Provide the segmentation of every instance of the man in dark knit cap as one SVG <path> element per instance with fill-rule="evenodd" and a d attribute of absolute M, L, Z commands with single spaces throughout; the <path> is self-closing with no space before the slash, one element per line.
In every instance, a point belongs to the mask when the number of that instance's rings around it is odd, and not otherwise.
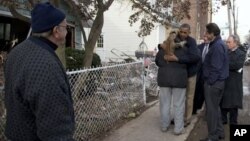
<path fill-rule="evenodd" d="M 58 46 L 62 46 L 65 42 L 65 38 L 67 33 L 67 24 L 64 13 L 50 4 L 51 3 L 40 3 L 35 6 L 31 13 L 32 36 L 15 47 L 10 53 L 7 58 L 5 69 L 5 77 L 6 81 L 5 86 L 5 103 L 7 111 L 7 117 L 5 133 L 8 139 L 12 141 L 73 141 L 74 126 L 75 122 L 74 117 L 73 103 L 69 83 L 64 69 L 60 61 L 55 52 Z"/>

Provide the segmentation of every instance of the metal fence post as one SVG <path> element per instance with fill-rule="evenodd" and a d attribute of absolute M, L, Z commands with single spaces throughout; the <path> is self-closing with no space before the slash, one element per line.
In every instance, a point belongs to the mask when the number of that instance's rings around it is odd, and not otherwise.
<path fill-rule="evenodd" d="M 143 69 L 142 67 L 143 73 L 143 97 L 144 103 L 146 106 L 146 94 L 145 79 L 145 65 L 146 53 L 146 49 L 148 49 L 148 48 L 145 42 L 144 43 L 144 38 L 143 36 L 142 41 L 139 45 L 139 50 L 143 51 Z"/>

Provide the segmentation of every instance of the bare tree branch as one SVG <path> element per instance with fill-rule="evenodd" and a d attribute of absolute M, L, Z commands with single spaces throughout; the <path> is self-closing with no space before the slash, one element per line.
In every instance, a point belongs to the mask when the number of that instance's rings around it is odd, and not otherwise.
<path fill-rule="evenodd" d="M 31 21 L 31 19 L 17 12 L 15 7 L 13 6 L 15 5 L 11 5 L 8 7 L 10 11 L 13 16 L 14 17 L 23 21 L 30 23 Z"/>
<path fill-rule="evenodd" d="M 104 6 L 105 11 L 108 10 L 108 9 L 114 1 L 115 0 L 110 0 L 107 2 L 106 3 Z"/>

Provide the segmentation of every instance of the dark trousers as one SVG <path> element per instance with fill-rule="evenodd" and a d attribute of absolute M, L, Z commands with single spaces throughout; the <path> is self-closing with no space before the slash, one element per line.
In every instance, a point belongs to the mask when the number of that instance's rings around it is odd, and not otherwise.
<path fill-rule="evenodd" d="M 204 92 L 206 108 L 206 115 L 208 131 L 208 138 L 214 140 L 218 140 L 219 138 L 219 136 L 224 136 L 224 131 L 221 118 L 220 104 L 223 94 L 225 84 L 224 81 L 217 81 L 215 84 L 211 85 L 210 85 L 205 82 L 204 85 Z"/>
<path fill-rule="evenodd" d="M 237 124 L 238 110 L 238 108 L 222 108 L 221 110 L 222 116 L 222 120 L 223 124 L 227 124 L 228 122 L 228 113 L 229 115 L 229 120 L 230 124 Z"/>
<path fill-rule="evenodd" d="M 201 109 L 203 105 L 204 101 L 204 81 L 200 78 L 201 79 L 197 80 L 196 85 L 195 93 L 193 101 L 193 114 L 196 114 L 197 112 L 197 110 Z"/>

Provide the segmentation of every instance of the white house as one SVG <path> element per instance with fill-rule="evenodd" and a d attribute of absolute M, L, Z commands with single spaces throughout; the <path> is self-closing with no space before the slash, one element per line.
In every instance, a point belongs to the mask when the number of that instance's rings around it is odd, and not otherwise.
<path fill-rule="evenodd" d="M 130 16 L 133 12 L 131 7 L 131 3 L 127 3 L 123 2 L 122 4 L 118 2 L 114 1 L 114 2 L 111 6 L 108 11 L 105 12 L 104 19 L 104 26 L 102 32 L 101 39 L 99 39 L 95 52 L 101 57 L 101 60 L 105 61 L 109 61 L 109 59 L 111 59 L 115 61 L 119 61 L 119 59 L 126 57 L 126 55 L 133 57 L 135 56 L 135 51 L 139 49 L 139 45 L 142 41 L 143 39 L 137 36 L 137 30 L 139 30 L 139 25 L 135 24 L 131 27 L 128 21 Z M 145 37 L 144 41 L 146 44 L 147 48 L 144 49 L 146 50 L 153 51 L 157 46 L 160 43 L 166 38 L 166 30 L 164 26 L 157 24 L 159 25 L 155 25 L 155 29 L 150 33 L 152 34 L 146 37 Z M 126 54 L 124 57 L 124 53 Z"/>

